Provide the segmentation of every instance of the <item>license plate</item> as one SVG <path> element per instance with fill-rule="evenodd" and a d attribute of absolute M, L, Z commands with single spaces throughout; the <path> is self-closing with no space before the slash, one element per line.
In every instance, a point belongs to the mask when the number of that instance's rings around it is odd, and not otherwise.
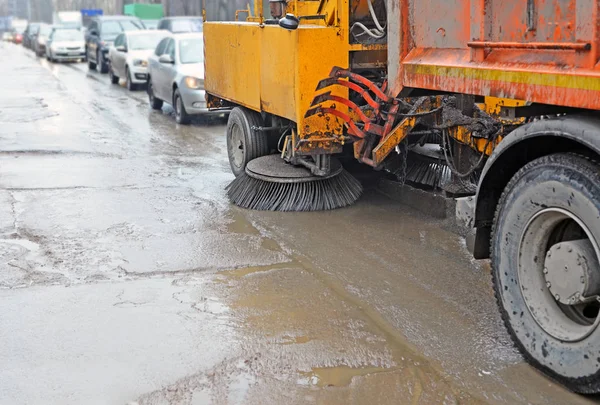
<path fill-rule="evenodd" d="M 69 56 L 75 56 L 80 54 L 80 52 L 69 52 Z"/>

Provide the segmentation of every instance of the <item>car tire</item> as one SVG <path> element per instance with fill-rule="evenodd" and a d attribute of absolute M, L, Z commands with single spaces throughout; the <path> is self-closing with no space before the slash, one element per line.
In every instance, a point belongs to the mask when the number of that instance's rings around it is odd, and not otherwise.
<path fill-rule="evenodd" d="M 184 104 L 180 94 L 179 89 L 175 89 L 173 100 L 173 107 L 175 111 L 175 118 L 177 123 L 182 125 L 186 125 L 190 124 L 191 120 L 191 116 L 186 112 Z"/>
<path fill-rule="evenodd" d="M 149 79 L 148 82 L 147 87 L 147 91 L 151 108 L 155 110 L 161 110 L 163 106 L 163 100 L 156 98 L 153 87 L 151 79 Z"/>
<path fill-rule="evenodd" d="M 133 82 L 131 77 L 131 73 L 128 67 L 126 67 L 126 84 L 127 88 L 129 91 L 133 91 L 137 90 L 137 85 L 134 83 Z"/>
<path fill-rule="evenodd" d="M 503 320 L 515 345 L 531 365 L 575 392 L 587 394 L 600 393 L 600 328 L 597 302 L 579 305 L 559 303 L 560 295 L 552 290 L 551 278 L 555 272 L 555 263 L 551 257 L 558 254 L 555 249 L 559 243 L 585 241 L 597 246 L 600 236 L 600 166 L 586 157 L 574 154 L 559 153 L 538 158 L 527 164 L 514 175 L 506 187 L 498 204 L 491 239 L 491 259 L 494 290 Z M 594 322 L 586 312 L 587 306 L 594 306 Z M 578 261 L 592 263 L 589 256 L 579 256 Z M 566 283 L 570 282 L 566 275 L 577 273 L 572 270 L 561 275 Z M 568 244 L 559 255 L 574 251 Z M 566 259 L 559 267 L 566 264 L 572 265 Z"/>
<path fill-rule="evenodd" d="M 88 56 L 87 61 L 89 70 L 96 70 L 97 66 L 97 64 L 90 59 L 89 56 Z M 88 55 L 88 53 L 87 48 L 86 51 L 86 55 Z"/>
<path fill-rule="evenodd" d="M 258 127 L 264 125 L 261 115 L 256 112 L 243 107 L 236 107 L 230 112 L 228 120 L 226 133 L 228 157 L 232 171 L 236 177 L 243 173 L 248 162 L 256 158 L 269 154 L 268 137 L 264 131 L 254 131 L 251 127 Z"/>
<path fill-rule="evenodd" d="M 104 60 L 103 53 L 99 50 L 98 49 L 97 56 L 97 65 L 101 74 L 105 74 L 108 73 L 108 67 L 106 61 Z"/>
<path fill-rule="evenodd" d="M 109 74 L 110 80 L 112 84 L 118 84 L 120 79 L 119 78 L 119 77 L 115 75 L 111 65 L 111 67 L 109 69 Z"/>

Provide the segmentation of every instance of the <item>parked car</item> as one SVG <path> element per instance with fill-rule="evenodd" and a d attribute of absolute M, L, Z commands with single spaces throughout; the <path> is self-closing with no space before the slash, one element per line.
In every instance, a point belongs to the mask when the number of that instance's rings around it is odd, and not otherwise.
<path fill-rule="evenodd" d="M 166 17 L 159 20 L 158 24 L 157 29 L 162 30 L 167 30 L 176 33 L 199 32 L 203 32 L 203 19 L 200 17 Z"/>
<path fill-rule="evenodd" d="M 57 28 L 52 30 L 46 44 L 46 51 L 47 59 L 52 62 L 65 61 L 70 61 L 83 60 L 85 57 L 85 41 L 83 33 L 79 29 Z"/>
<path fill-rule="evenodd" d="M 21 44 L 23 40 L 23 34 L 19 32 L 14 32 L 12 38 L 13 43 L 17 44 Z"/>
<path fill-rule="evenodd" d="M 164 102 L 171 104 L 175 111 L 176 122 L 180 124 L 188 124 L 193 115 L 206 114 L 210 113 L 206 104 L 204 86 L 204 63 L 203 34 L 199 33 L 176 34 L 163 39 L 158 45 L 154 53 L 149 57 L 148 78 L 148 85 L 147 89 L 150 103 L 152 108 L 158 110 L 162 108 Z"/>
<path fill-rule="evenodd" d="M 135 90 L 139 85 L 147 83 L 147 74 L 148 58 L 154 51 L 161 40 L 171 34 L 167 31 L 149 30 L 143 30 L 141 31 L 131 31 L 125 32 L 117 36 L 115 40 L 114 45 L 110 47 L 108 55 L 109 69 L 110 78 L 113 84 L 117 84 L 121 78 L 125 78 L 129 90 Z"/>
<path fill-rule="evenodd" d="M 158 29 L 158 26 L 159 20 L 142 20 L 143 23 L 146 29 L 150 30 L 154 30 Z"/>
<path fill-rule="evenodd" d="M 89 69 L 97 69 L 102 73 L 108 73 L 108 69 L 107 56 L 109 48 L 113 43 L 116 37 L 123 32 L 130 31 L 143 30 L 144 26 L 140 19 L 136 17 L 124 16 L 102 16 L 93 18 L 88 27 L 86 34 L 86 52 Z"/>
<path fill-rule="evenodd" d="M 29 23 L 26 28 L 23 34 L 23 45 L 24 47 L 29 49 L 33 49 L 34 39 L 34 38 L 37 34 L 40 26 L 40 23 Z"/>
<path fill-rule="evenodd" d="M 40 24 L 38 32 L 34 39 L 33 49 L 37 56 L 40 57 L 46 55 L 46 43 L 51 32 L 52 32 L 53 26 L 48 24 Z"/>
<path fill-rule="evenodd" d="M 9 31 L 7 31 L 2 34 L 2 40 L 8 42 L 12 42 L 13 40 L 13 33 Z"/>

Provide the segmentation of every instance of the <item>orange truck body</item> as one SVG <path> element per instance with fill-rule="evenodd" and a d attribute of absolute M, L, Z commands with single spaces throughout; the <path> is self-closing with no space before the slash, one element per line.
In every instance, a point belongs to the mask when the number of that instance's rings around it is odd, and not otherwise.
<path fill-rule="evenodd" d="M 388 61 L 389 95 L 396 96 L 408 89 L 419 89 L 523 100 L 536 103 L 600 110 L 600 68 L 599 59 L 600 37 L 600 0 L 388 0 Z"/>

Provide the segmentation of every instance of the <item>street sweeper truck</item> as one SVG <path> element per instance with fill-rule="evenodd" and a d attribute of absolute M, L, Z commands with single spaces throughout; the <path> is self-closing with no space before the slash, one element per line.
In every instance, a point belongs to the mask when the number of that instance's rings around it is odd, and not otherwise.
<path fill-rule="evenodd" d="M 399 181 L 453 195 L 476 195 L 474 257 L 491 260 L 494 289 L 501 315 L 514 342 L 529 364 L 578 393 L 600 393 L 600 23 L 600 0 L 368 0 L 270 1 L 268 11 L 256 0 L 253 10 L 239 10 L 238 17 L 248 15 L 244 22 L 207 22 L 204 27 L 207 100 L 211 108 L 231 109 L 226 133 L 230 165 L 236 178 L 227 190 L 232 203 L 251 209 L 294 211 L 329 209 L 352 204 L 361 194 L 361 185 L 341 167 L 338 157 L 348 153 L 363 164 L 393 173 Z"/>

